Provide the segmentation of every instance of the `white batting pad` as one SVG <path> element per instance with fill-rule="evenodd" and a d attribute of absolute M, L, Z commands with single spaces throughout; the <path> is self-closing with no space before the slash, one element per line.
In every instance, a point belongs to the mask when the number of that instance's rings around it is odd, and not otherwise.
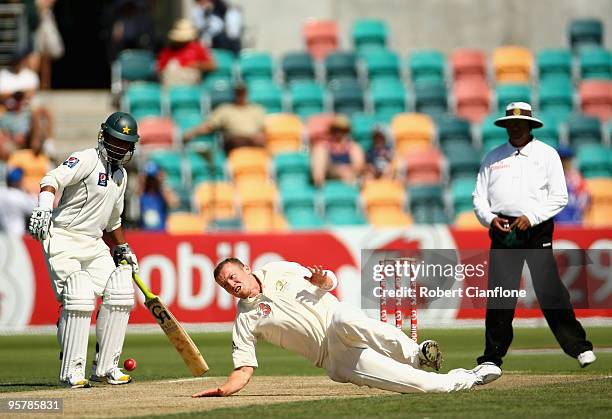
<path fill-rule="evenodd" d="M 65 381 L 85 377 L 85 368 L 87 353 L 88 336 L 92 313 L 95 307 L 95 296 L 91 279 L 88 273 L 83 271 L 78 271 L 68 276 L 62 296 L 63 302 L 63 308 L 58 325 L 58 340 L 62 353 L 60 372 L 60 380 Z"/>
<path fill-rule="evenodd" d="M 96 326 L 96 332 L 99 350 L 95 375 L 104 376 L 111 370 L 117 367 L 123 344 L 131 309 L 134 303 L 134 291 L 132 281 L 132 271 L 130 265 L 120 265 L 111 275 L 107 283 L 102 304 L 98 316 Z"/>

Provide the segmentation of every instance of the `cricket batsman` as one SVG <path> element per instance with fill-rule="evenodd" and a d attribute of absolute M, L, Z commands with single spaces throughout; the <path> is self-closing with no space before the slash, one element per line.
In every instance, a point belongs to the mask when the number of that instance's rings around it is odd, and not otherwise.
<path fill-rule="evenodd" d="M 41 181 L 38 205 L 33 211 L 29 227 L 30 234 L 42 243 L 55 296 L 63 307 L 58 321 L 57 337 L 61 350 L 60 382 L 65 386 L 73 388 L 90 387 L 89 380 L 117 385 L 130 383 L 131 379 L 118 366 L 130 313 L 134 300 L 131 269 L 139 270 L 136 257 L 126 242 L 121 224 L 121 217 L 127 181 L 127 175 L 123 165 L 129 161 L 139 140 L 136 121 L 128 113 L 114 112 L 102 123 L 98 136 L 98 146 L 74 153 L 58 167 L 47 173 Z M 89 379 L 85 375 L 89 329 L 97 297 L 102 298 L 96 325 L 97 349 Z M 107 231 L 114 245 L 112 257 L 102 238 L 103 231 Z M 58 207 L 52 210 L 56 193 L 60 196 Z M 129 263 L 121 266 L 122 259 Z"/>
<path fill-rule="evenodd" d="M 196 393 L 191 397 L 227 396 L 237 392 L 246 386 L 258 365 L 256 357 L 256 342 L 261 339 L 304 356 L 316 366 L 324 369 L 333 381 L 371 387 L 402 393 L 418 390 L 425 392 L 448 392 L 469 389 L 476 385 L 487 384 L 501 376 L 501 369 L 492 363 L 484 363 L 471 370 L 458 369 L 442 374 L 421 370 L 425 365 L 439 370 L 442 356 L 436 341 L 428 340 L 419 345 L 401 331 L 391 325 L 369 318 L 360 310 L 341 303 L 330 292 L 338 283 L 334 273 L 319 266 L 307 268 L 294 262 L 271 262 L 255 272 L 236 258 L 228 258 L 219 263 L 214 272 L 215 281 L 230 294 L 240 299 L 233 328 L 233 371 L 223 385 Z"/>

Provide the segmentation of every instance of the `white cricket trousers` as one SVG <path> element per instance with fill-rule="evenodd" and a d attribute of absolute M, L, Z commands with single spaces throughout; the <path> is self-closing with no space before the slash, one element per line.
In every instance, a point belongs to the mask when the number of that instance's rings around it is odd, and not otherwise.
<path fill-rule="evenodd" d="M 402 393 L 418 391 L 427 392 L 448 392 L 472 388 L 475 383 L 475 375 L 464 373 L 441 374 L 419 370 L 419 345 L 394 326 L 369 318 L 360 310 L 341 303 L 334 313 L 328 331 L 328 354 L 323 366 L 332 380 L 339 382 L 349 382 L 361 386 L 367 386 Z"/>
<path fill-rule="evenodd" d="M 96 239 L 82 234 L 74 234 L 60 228 L 52 228 L 51 235 L 42 244 L 52 285 L 57 301 L 62 302 L 61 297 L 65 284 L 66 279 L 71 273 L 82 270 L 90 274 L 96 295 L 102 295 L 111 274 L 116 268 L 108 247 L 101 238 Z"/>

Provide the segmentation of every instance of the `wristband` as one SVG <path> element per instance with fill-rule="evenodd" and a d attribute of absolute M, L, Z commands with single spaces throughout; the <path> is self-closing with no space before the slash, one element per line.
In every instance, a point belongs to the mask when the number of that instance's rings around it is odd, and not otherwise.
<path fill-rule="evenodd" d="M 47 191 L 41 191 L 38 198 L 38 203 L 39 207 L 49 209 L 53 209 L 53 206 L 55 198 L 55 194 L 51 192 Z"/>

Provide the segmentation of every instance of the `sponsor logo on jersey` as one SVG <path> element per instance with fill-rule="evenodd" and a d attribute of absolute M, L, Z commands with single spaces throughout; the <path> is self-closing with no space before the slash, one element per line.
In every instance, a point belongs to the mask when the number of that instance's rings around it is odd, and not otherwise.
<path fill-rule="evenodd" d="M 69 158 L 62 163 L 62 165 L 65 165 L 70 168 L 73 168 L 78 164 L 79 160 L 79 159 L 73 156 L 70 156 Z"/>
<path fill-rule="evenodd" d="M 105 187 L 107 186 L 108 176 L 105 172 L 100 172 L 99 174 L 98 181 L 98 185 L 101 186 Z"/>

